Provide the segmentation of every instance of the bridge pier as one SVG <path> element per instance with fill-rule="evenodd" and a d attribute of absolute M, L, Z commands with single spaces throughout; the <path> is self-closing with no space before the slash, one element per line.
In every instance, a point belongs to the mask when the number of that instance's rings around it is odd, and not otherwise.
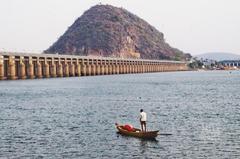
<path fill-rule="evenodd" d="M 42 67 L 39 57 L 37 59 L 37 78 L 42 78 L 43 77 L 42 74 Z"/>
<path fill-rule="evenodd" d="M 73 59 L 70 60 L 69 71 L 69 75 L 70 77 L 74 77 L 75 75 L 75 66 L 73 62 Z"/>
<path fill-rule="evenodd" d="M 137 66 L 135 61 L 133 61 L 132 64 L 132 69 L 133 67 L 132 73 L 136 74 L 137 72 L 137 67 L 135 66 Z"/>
<path fill-rule="evenodd" d="M 123 72 L 123 64 L 121 60 L 120 60 L 118 64 L 120 64 L 118 66 L 119 74 L 122 74 Z"/>
<path fill-rule="evenodd" d="M 69 59 L 65 58 L 63 68 L 63 77 L 69 77 L 69 67 L 68 60 Z"/>
<path fill-rule="evenodd" d="M 132 61 L 129 61 L 129 74 L 133 73 L 132 70 Z"/>
<path fill-rule="evenodd" d="M 82 59 L 81 62 L 81 74 L 82 76 L 86 76 L 87 72 L 86 74 L 87 70 L 86 65 L 85 66 L 84 59 Z"/>
<path fill-rule="evenodd" d="M 15 62 L 15 57 L 13 56 L 9 56 L 8 71 L 8 79 L 13 80 L 17 79 L 16 74 L 16 72 L 15 67 L 16 69 Z"/>
<path fill-rule="evenodd" d="M 133 74 L 134 72 L 133 61 L 130 61 L 130 74 Z"/>
<path fill-rule="evenodd" d="M 5 79 L 4 66 L 4 56 L 1 56 L 0 54 L 0 80 L 4 80 Z"/>
<path fill-rule="evenodd" d="M 99 74 L 104 75 L 105 73 L 105 67 L 104 63 L 105 63 L 102 59 L 100 63 L 100 67 L 101 73 Z"/>
<path fill-rule="evenodd" d="M 127 70 L 126 62 L 124 61 L 123 60 L 122 69 L 122 74 L 126 74 Z"/>
<path fill-rule="evenodd" d="M 139 66 L 138 68 L 139 64 L 138 66 L 138 61 L 136 61 L 135 64 L 135 73 L 138 74 L 139 72 Z"/>
<path fill-rule="evenodd" d="M 79 62 L 79 59 L 77 59 L 76 62 L 76 70 L 75 70 L 76 72 L 76 76 L 79 76 L 77 77 L 81 76 L 81 66 Z"/>
<path fill-rule="evenodd" d="M 58 58 L 57 69 L 57 77 L 63 77 L 63 67 L 62 63 L 61 58 Z"/>
<path fill-rule="evenodd" d="M 135 73 L 137 73 L 138 75 L 139 71 L 139 64 L 137 60 L 136 63 L 135 70 L 136 68 Z"/>
<path fill-rule="evenodd" d="M 112 72 L 112 61 L 110 59 L 108 67 L 108 74 L 110 74 L 111 76 Z"/>
<path fill-rule="evenodd" d="M 129 61 L 128 64 L 128 68 L 127 71 L 129 75 L 131 72 L 131 61 Z"/>
<path fill-rule="evenodd" d="M 161 65 L 162 64 L 158 63 L 158 72 L 161 72 Z"/>
<path fill-rule="evenodd" d="M 129 71 L 130 69 L 129 63 L 130 62 L 126 61 L 126 68 L 125 73 L 127 74 L 131 72 Z"/>
<path fill-rule="evenodd" d="M 120 63 L 118 63 L 117 59 L 115 62 L 115 67 L 116 71 L 115 69 L 115 74 L 120 74 L 119 71 L 120 73 L 119 67 L 120 69 Z"/>
<path fill-rule="evenodd" d="M 112 61 L 112 74 L 116 74 L 116 61 Z"/>
<path fill-rule="evenodd" d="M 91 66 L 89 62 L 89 60 L 87 60 L 86 67 L 86 75 L 89 76 L 91 75 Z"/>
<path fill-rule="evenodd" d="M 49 70 L 49 65 L 46 57 L 44 60 L 43 70 L 43 74 L 44 78 L 49 78 L 50 77 Z"/>
<path fill-rule="evenodd" d="M 157 72 L 157 65 L 155 61 L 153 64 L 153 72 Z"/>
<path fill-rule="evenodd" d="M 105 73 L 103 74 L 108 75 L 109 73 L 109 67 L 107 61 L 105 61 Z"/>
<path fill-rule="evenodd" d="M 145 64 L 145 72 L 148 73 L 149 71 L 149 65 L 147 61 Z"/>
<path fill-rule="evenodd" d="M 150 66 L 149 62 L 147 62 L 146 67 L 146 71 L 147 73 L 150 72 Z"/>
<path fill-rule="evenodd" d="M 145 65 L 143 61 L 142 60 L 140 67 L 141 73 L 146 73 L 144 71 Z"/>
<path fill-rule="evenodd" d="M 51 59 L 50 73 L 51 77 L 55 78 L 56 76 L 57 78 L 56 66 L 54 58 Z"/>
<path fill-rule="evenodd" d="M 134 74 L 134 66 L 133 61 L 130 61 L 130 73 L 133 74 Z"/>
<path fill-rule="evenodd" d="M 21 79 L 26 79 L 27 78 L 26 73 L 26 68 L 24 62 L 24 57 L 22 56 L 20 56 L 19 63 L 20 61 L 19 68 L 20 66 L 19 77 Z"/>
<path fill-rule="evenodd" d="M 125 74 L 125 62 L 123 61 L 121 61 L 120 72 L 120 74 Z"/>
<path fill-rule="evenodd" d="M 171 64 L 169 65 L 168 63 L 167 67 L 167 71 L 171 72 Z"/>
<path fill-rule="evenodd" d="M 28 66 L 28 78 L 30 79 L 34 79 L 35 78 L 34 71 L 34 66 L 32 57 L 29 57 Z"/>
<path fill-rule="evenodd" d="M 138 66 L 137 61 L 134 61 L 133 64 L 133 70 L 136 75 L 138 73 L 138 69 L 137 64 Z"/>
<path fill-rule="evenodd" d="M 97 60 L 96 63 L 96 75 L 101 75 L 101 63 L 100 65 L 101 61 Z"/>
<path fill-rule="evenodd" d="M 156 72 L 159 72 L 159 63 L 156 63 Z"/>
<path fill-rule="evenodd" d="M 96 75 L 96 68 L 94 63 L 94 59 L 92 59 L 91 62 L 91 75 L 94 76 Z"/>
<path fill-rule="evenodd" d="M 124 72 L 124 65 L 123 61 L 120 61 L 119 70 L 119 74 L 123 74 Z"/>
<path fill-rule="evenodd" d="M 140 73 L 144 73 L 144 62 L 142 62 L 144 61 L 140 62 Z"/>

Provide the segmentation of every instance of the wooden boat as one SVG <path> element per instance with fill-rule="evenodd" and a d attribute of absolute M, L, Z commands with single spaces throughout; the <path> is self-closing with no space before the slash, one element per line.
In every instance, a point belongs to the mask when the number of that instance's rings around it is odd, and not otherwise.
<path fill-rule="evenodd" d="M 134 128 L 134 130 L 132 131 L 128 131 L 123 128 L 124 126 L 125 125 L 120 125 L 116 123 L 116 125 L 115 123 L 117 130 L 118 128 L 119 133 L 124 135 L 136 137 L 146 139 L 155 139 L 157 137 L 159 130 L 155 131 L 146 131 L 146 132 L 139 130 L 141 129 Z"/>

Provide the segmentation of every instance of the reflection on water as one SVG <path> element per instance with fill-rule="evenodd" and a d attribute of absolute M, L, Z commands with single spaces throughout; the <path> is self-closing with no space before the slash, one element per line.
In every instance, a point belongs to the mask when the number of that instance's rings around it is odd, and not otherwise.
<path fill-rule="evenodd" d="M 13 81 L 0 81 L 0 158 L 121 158 L 125 157 L 130 158 L 240 158 L 240 103 L 239 85 L 240 73 L 236 70 L 230 74 L 226 71 L 217 71 L 215 72 L 180 72 L 126 75 L 71 78 Z M 116 134 L 115 123 L 130 123 L 136 127 L 140 127 L 138 117 L 141 107 L 148 113 L 148 130 L 160 129 L 160 133 L 169 133 L 173 135 L 161 135 L 157 137 L 157 141 L 150 141 Z"/>

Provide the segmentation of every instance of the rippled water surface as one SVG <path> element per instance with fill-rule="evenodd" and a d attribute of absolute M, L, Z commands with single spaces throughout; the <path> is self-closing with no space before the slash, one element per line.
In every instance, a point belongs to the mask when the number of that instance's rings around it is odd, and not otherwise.
<path fill-rule="evenodd" d="M 123 75 L 51 79 L 12 81 L 0 81 L 0 158 L 124 158 L 236 158 L 240 158 L 240 72 L 218 71 L 214 72 L 179 72 Z M 172 136 L 158 136 L 156 141 L 149 141 L 123 136 L 117 134 L 113 123 L 130 123 L 139 128 L 139 108 L 144 108 L 148 115 L 148 129 L 158 129 L 163 133 L 172 133 Z"/>

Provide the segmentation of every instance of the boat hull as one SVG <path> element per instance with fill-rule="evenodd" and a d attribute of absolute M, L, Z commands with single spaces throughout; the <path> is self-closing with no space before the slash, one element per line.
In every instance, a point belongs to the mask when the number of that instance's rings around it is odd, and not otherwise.
<path fill-rule="evenodd" d="M 124 129 L 123 130 L 123 126 L 119 125 L 116 125 L 117 130 L 118 128 L 119 133 L 124 135 L 129 136 L 140 138 L 147 139 L 155 139 L 157 136 L 159 131 L 158 130 L 156 131 L 150 131 L 144 132 L 139 129 L 135 128 L 134 127 L 134 131 L 131 131 L 131 132 Z"/>

